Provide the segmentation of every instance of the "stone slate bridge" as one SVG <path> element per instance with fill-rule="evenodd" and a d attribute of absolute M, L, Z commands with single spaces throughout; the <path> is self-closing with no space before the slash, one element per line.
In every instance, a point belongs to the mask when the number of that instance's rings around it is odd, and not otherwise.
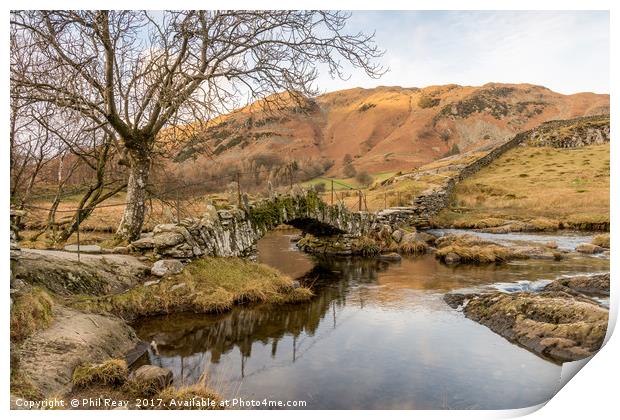
<path fill-rule="evenodd" d="M 268 231 L 281 224 L 287 224 L 318 236 L 326 236 L 336 234 L 348 234 L 354 236 L 361 236 L 377 228 L 381 221 L 377 214 L 365 212 L 352 212 L 340 205 L 326 205 L 314 192 L 299 192 L 293 195 L 279 196 L 249 204 L 242 208 L 234 207 L 230 209 L 218 210 L 210 204 L 201 219 L 185 219 L 176 224 L 165 224 L 156 226 L 151 234 L 131 243 L 130 247 L 137 251 L 151 251 L 158 255 L 176 258 L 190 258 L 204 255 L 217 256 L 243 256 L 252 252 L 257 241 Z"/>

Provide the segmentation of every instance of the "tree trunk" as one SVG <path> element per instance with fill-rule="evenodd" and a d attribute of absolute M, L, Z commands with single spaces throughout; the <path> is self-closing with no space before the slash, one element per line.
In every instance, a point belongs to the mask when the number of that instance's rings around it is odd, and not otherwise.
<path fill-rule="evenodd" d="M 150 169 L 150 158 L 147 153 L 135 152 L 131 154 L 131 162 L 130 173 L 127 185 L 126 207 L 116 234 L 117 238 L 128 241 L 132 241 L 139 238 L 145 217 L 146 203 L 146 190 Z"/>

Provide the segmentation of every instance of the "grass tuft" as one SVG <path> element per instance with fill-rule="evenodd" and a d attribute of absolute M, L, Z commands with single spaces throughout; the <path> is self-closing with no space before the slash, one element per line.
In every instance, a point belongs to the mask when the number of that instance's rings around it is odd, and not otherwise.
<path fill-rule="evenodd" d="M 34 287 L 16 297 L 11 308 L 10 321 L 10 336 L 12 341 L 22 341 L 36 331 L 48 327 L 51 323 L 53 319 L 53 301 L 47 292 L 40 288 Z"/>
<path fill-rule="evenodd" d="M 123 385 L 126 381 L 128 376 L 128 368 L 125 360 L 115 359 L 111 359 L 100 364 L 79 366 L 74 370 L 72 380 L 74 387 L 79 388 L 87 388 L 94 385 L 101 385 L 114 387 Z"/>
<path fill-rule="evenodd" d="M 419 241 L 412 241 L 408 242 L 405 242 L 398 245 L 398 252 L 402 254 L 409 255 L 418 255 L 426 253 L 428 248 L 427 244 L 423 242 Z"/>
<path fill-rule="evenodd" d="M 483 264 L 492 263 L 501 263 L 515 259 L 524 259 L 528 257 L 523 254 L 515 251 L 507 247 L 501 246 L 477 237 L 473 235 L 448 235 L 438 239 L 436 242 L 438 248 L 435 254 L 438 259 L 444 261 L 447 255 L 451 253 L 457 254 L 463 263 L 479 263 Z"/>
<path fill-rule="evenodd" d="M 605 248 L 609 249 L 610 247 L 610 234 L 602 234 L 595 236 L 592 241 L 592 244 Z"/>

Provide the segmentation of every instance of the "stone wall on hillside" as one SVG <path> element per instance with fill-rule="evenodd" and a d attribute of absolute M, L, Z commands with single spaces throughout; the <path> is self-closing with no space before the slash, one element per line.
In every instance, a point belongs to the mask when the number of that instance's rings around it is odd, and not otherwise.
<path fill-rule="evenodd" d="M 590 145 L 600 145 L 610 142 L 610 115 L 595 115 L 597 116 L 582 117 L 569 120 L 551 121 L 542 124 L 536 128 L 529 131 L 528 145 L 540 147 L 569 148 L 573 148 L 582 147 Z"/>
<path fill-rule="evenodd" d="M 415 198 L 410 207 L 403 207 L 388 209 L 378 212 L 381 219 L 393 221 L 392 223 L 408 224 L 414 226 L 423 228 L 428 226 L 429 218 L 437 214 L 449 205 L 452 194 L 456 185 L 464 179 L 471 176 L 487 165 L 491 163 L 506 152 L 521 144 L 528 139 L 530 135 L 530 131 L 526 131 L 518 134 L 506 142 L 490 150 L 487 154 L 468 164 L 462 167 L 456 175 L 446 179 L 442 185 L 431 188 Z"/>

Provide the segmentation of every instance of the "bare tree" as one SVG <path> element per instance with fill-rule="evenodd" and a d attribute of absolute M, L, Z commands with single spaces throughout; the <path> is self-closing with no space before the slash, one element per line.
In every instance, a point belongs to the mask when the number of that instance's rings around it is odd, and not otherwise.
<path fill-rule="evenodd" d="M 17 37 L 32 49 L 33 70 L 12 81 L 26 87 L 34 100 L 46 101 L 78 112 L 99 124 L 108 124 L 114 141 L 121 143 L 130 166 L 125 213 L 116 234 L 131 241 L 139 236 L 144 219 L 147 185 L 154 152 L 169 149 L 173 141 L 186 136 L 212 117 L 238 105 L 239 98 L 252 99 L 265 98 L 274 93 L 285 91 L 289 93 L 287 100 L 297 100 L 316 93 L 313 84 L 318 75 L 317 66 L 323 65 L 333 77 L 345 77 L 342 60 L 377 78 L 384 70 L 374 61 L 383 54 L 374 44 L 373 35 L 344 33 L 344 28 L 349 17 L 346 13 L 330 11 L 201 11 L 162 12 L 127 11 L 21 11 L 12 13 L 11 24 Z"/>

